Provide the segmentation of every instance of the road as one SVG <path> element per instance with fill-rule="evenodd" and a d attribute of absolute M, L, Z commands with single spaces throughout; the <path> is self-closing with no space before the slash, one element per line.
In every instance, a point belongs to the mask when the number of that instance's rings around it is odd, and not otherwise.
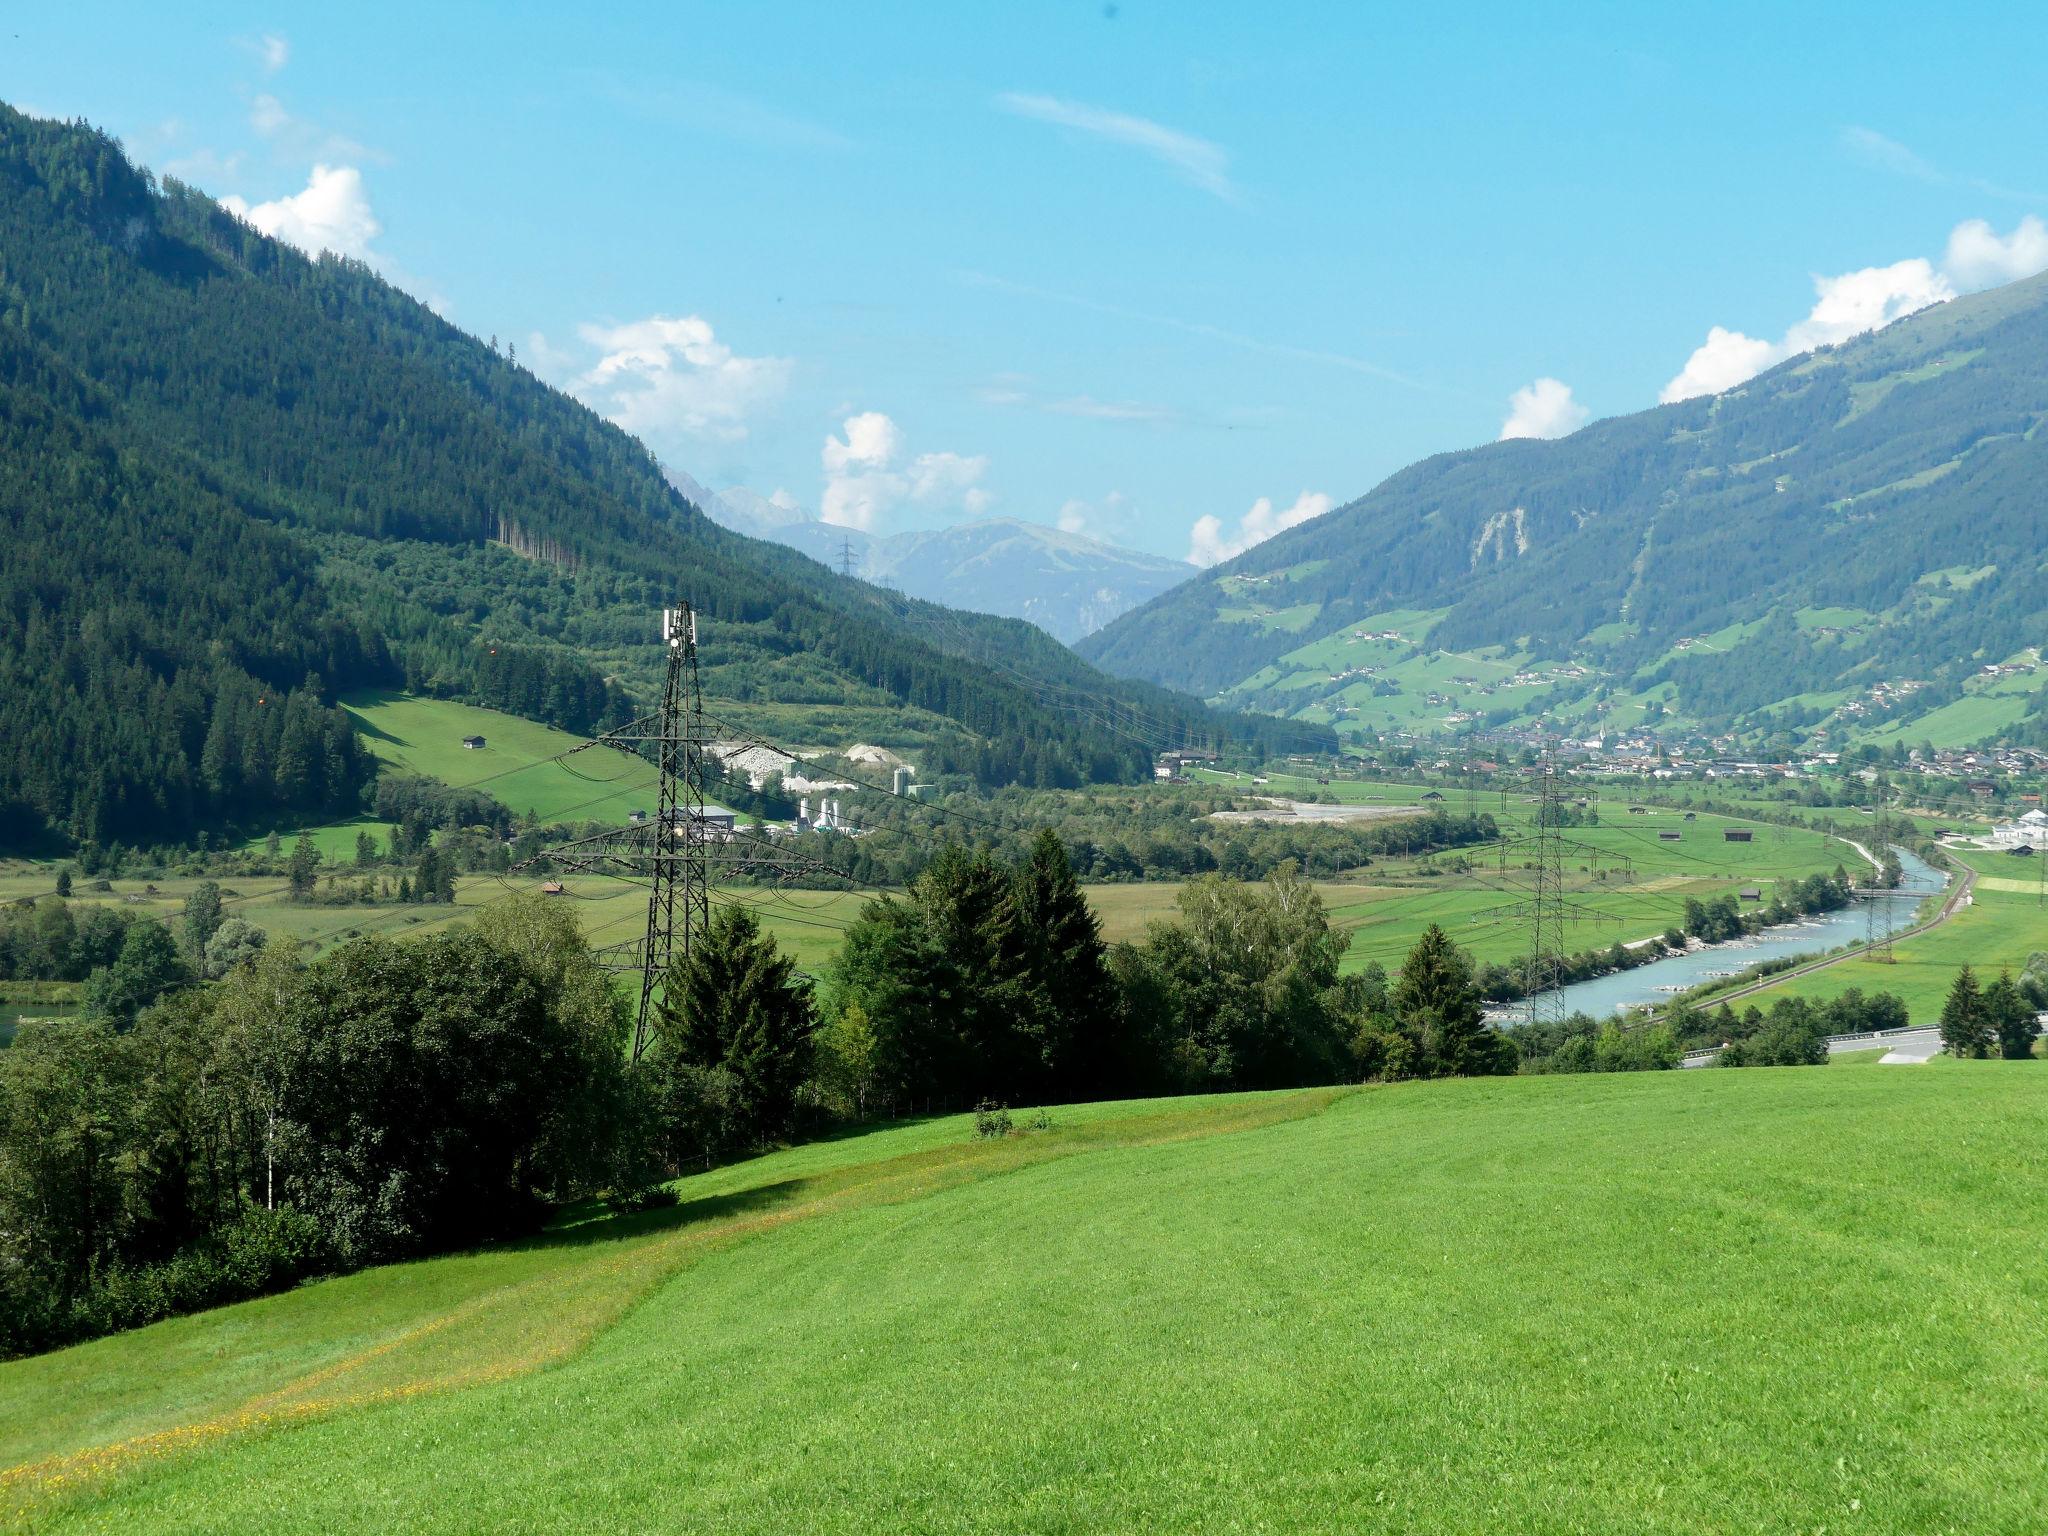
<path fill-rule="evenodd" d="M 1876 1034 L 1861 1034 L 1830 1038 L 1826 1044 L 1829 1056 L 1882 1048 L 1887 1052 L 1878 1064 L 1924 1064 L 1941 1050 L 1939 1029 L 1932 1026 L 1917 1026 Z M 1680 1064 L 1684 1069 L 1712 1066 L 1720 1052 L 1720 1046 L 1687 1053 Z"/>

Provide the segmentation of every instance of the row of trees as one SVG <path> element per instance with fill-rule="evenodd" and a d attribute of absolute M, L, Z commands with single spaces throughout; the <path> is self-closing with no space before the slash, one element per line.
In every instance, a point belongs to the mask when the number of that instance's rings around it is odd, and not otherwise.
<path fill-rule="evenodd" d="M 472 927 L 407 943 L 365 938 L 306 966 L 285 945 L 255 950 L 215 985 L 175 987 L 159 996 L 90 997 L 82 1018 L 29 1023 L 0 1058 L 0 1352 L 41 1348 L 338 1270 L 530 1230 L 551 1202 L 591 1189 L 634 1187 L 637 1117 L 623 1064 L 623 1011 L 607 977 L 592 963 L 570 917 L 529 898 L 488 909 Z M 138 923 L 129 940 L 171 946 L 164 924 Z M 104 975 L 119 979 L 127 949 Z M 179 961 L 173 947 L 153 980 Z"/>

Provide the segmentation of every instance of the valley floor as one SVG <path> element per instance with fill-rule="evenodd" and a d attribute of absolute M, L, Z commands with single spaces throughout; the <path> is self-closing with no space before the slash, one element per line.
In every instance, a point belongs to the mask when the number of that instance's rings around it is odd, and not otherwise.
<path fill-rule="evenodd" d="M 1964 1063 L 1947 1072 L 1787 1070 L 1492 1080 L 1053 1109 L 1051 1129 L 979 1142 L 963 1118 L 913 1122 L 781 1153 L 685 1181 L 677 1211 L 574 1225 L 531 1243 L 362 1274 L 0 1368 L 0 1502 L 15 1522 L 36 1528 L 219 1532 L 1220 1530 L 1369 1531 L 2037 1530 L 2048 1524 L 2048 1272 L 2035 1217 L 2047 1195 L 2048 1082 L 2038 1064 Z"/>

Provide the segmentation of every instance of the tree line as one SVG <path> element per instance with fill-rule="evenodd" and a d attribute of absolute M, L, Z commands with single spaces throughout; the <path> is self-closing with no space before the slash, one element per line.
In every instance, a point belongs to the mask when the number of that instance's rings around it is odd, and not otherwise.
<path fill-rule="evenodd" d="M 355 1267 L 534 1230 L 559 1201 L 600 1194 L 622 1209 L 659 1203 L 673 1175 L 844 1123 L 933 1108 L 1514 1071 L 1516 1048 L 1484 1022 L 1468 959 L 1432 928 L 1392 983 L 1377 967 L 1349 977 L 1316 890 L 1286 868 L 1262 886 L 1205 876 L 1182 891 L 1179 915 L 1138 942 L 1106 946 L 1059 839 L 1046 833 L 1016 862 L 958 847 L 943 850 L 906 893 L 870 902 L 853 925 L 842 962 L 822 982 L 798 974 L 745 905 L 721 897 L 709 927 L 668 975 L 652 1049 L 635 1069 L 625 1065 L 629 1021 L 621 994 L 590 958 L 569 911 L 533 896 L 496 903 L 469 926 L 406 942 L 364 937 L 306 964 L 290 944 L 261 944 L 202 887 L 176 923 L 130 922 L 112 961 L 92 972 L 77 1019 L 28 1021 L 0 1061 L 0 1352 L 30 1351 Z"/>

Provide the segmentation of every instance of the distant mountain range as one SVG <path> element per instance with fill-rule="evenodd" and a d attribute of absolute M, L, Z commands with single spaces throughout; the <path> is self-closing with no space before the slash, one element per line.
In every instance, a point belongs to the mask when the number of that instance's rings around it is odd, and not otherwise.
<path fill-rule="evenodd" d="M 1078 647 L 1104 669 L 1350 732 L 1397 730 L 1426 735 L 1542 723 L 1588 734 L 1658 730 L 1793 742 L 1898 741 L 1954 746 L 2048 741 L 2048 338 L 2048 274 L 1923 310 L 1880 331 L 1790 360 L 1731 391 L 1596 423 L 1558 441 L 1506 441 L 1420 461 L 1354 502 L 1278 536 L 1124 615 Z"/>
<path fill-rule="evenodd" d="M 991 519 L 944 528 L 877 536 L 824 523 L 805 509 L 764 497 L 742 486 L 713 493 L 685 473 L 670 470 L 670 481 L 711 519 L 735 531 L 785 544 L 837 570 L 850 551 L 853 574 L 908 595 L 982 613 L 1025 619 L 1063 642 L 1073 643 L 1188 577 L 1192 569 L 1183 562 L 1119 547 L 1042 525 L 1013 519 Z"/>

